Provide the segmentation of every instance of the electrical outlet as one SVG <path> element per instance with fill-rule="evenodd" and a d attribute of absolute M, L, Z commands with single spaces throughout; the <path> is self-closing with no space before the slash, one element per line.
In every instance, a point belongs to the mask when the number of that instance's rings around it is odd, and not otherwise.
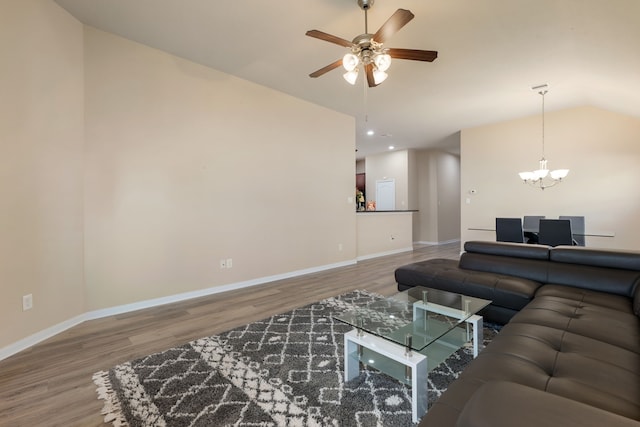
<path fill-rule="evenodd" d="M 32 294 L 27 294 L 29 295 L 24 295 L 22 298 L 22 303 L 23 311 L 25 311 L 29 310 L 33 308 L 33 298 Z"/>
<path fill-rule="evenodd" d="M 227 260 L 226 258 L 226 268 L 232 268 L 233 264 L 233 262 L 232 258 L 228 258 Z"/>
<path fill-rule="evenodd" d="M 220 262 L 220 269 L 225 269 L 226 267 L 226 261 L 225 259 L 221 259 Z"/>
<path fill-rule="evenodd" d="M 338 251 L 342 251 L 343 249 L 343 245 L 344 244 L 340 243 L 338 245 Z"/>

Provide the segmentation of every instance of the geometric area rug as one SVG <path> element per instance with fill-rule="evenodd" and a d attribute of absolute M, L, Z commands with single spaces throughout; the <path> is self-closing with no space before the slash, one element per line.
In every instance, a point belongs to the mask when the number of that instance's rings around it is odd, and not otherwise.
<path fill-rule="evenodd" d="M 365 367 L 354 380 L 345 383 L 343 373 L 343 334 L 353 328 L 333 319 L 331 315 L 379 300 L 381 296 L 365 291 L 353 291 L 242 326 L 218 335 L 206 337 L 96 373 L 93 377 L 99 398 L 104 400 L 105 421 L 116 426 L 159 426 L 200 427 L 219 426 L 268 427 L 285 426 L 290 427 L 413 426 L 411 418 L 411 388 L 384 374 Z M 471 350 L 462 348 L 429 374 L 429 407 L 472 359 Z M 485 344 L 495 335 L 497 329 L 485 324 Z"/>

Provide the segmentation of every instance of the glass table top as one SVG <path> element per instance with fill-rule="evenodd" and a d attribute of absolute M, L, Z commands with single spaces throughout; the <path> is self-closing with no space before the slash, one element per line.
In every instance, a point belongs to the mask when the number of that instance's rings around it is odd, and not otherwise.
<path fill-rule="evenodd" d="M 415 287 L 384 299 L 375 301 L 347 312 L 332 316 L 337 320 L 348 324 L 358 329 L 420 352 L 430 345 L 456 329 L 465 330 L 465 321 L 491 303 L 492 301 L 463 295 L 451 292 L 422 287 Z"/>

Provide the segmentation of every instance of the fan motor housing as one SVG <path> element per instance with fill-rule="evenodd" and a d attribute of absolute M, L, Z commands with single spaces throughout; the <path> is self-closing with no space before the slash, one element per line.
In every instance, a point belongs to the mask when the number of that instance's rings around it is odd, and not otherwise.
<path fill-rule="evenodd" d="M 357 0 L 357 2 L 358 4 L 361 9 L 366 10 L 372 7 L 374 3 L 374 0 Z"/>

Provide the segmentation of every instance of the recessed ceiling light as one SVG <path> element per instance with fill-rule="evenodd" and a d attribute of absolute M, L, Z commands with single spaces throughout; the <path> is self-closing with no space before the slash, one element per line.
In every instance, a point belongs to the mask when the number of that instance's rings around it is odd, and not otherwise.
<path fill-rule="evenodd" d="M 394 150 L 395 148 L 395 146 L 391 145 L 387 148 L 390 150 Z"/>
<path fill-rule="evenodd" d="M 367 135 L 371 136 L 375 134 L 376 133 L 372 130 L 368 130 L 367 133 Z"/>

